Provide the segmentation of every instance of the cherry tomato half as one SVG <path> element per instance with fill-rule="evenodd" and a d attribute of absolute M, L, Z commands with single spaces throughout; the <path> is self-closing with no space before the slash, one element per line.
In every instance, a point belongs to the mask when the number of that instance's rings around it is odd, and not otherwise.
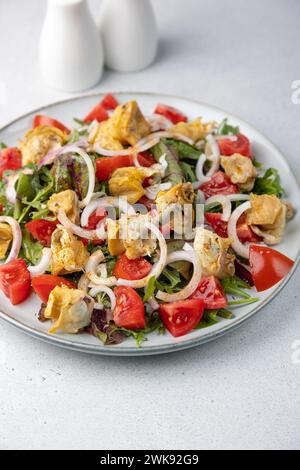
<path fill-rule="evenodd" d="M 35 128 L 39 126 L 49 126 L 54 127 L 68 134 L 70 133 L 70 130 L 60 122 L 50 117 L 43 115 L 35 115 L 33 123 L 33 127 Z"/>
<path fill-rule="evenodd" d="M 258 245 L 250 245 L 250 268 L 256 289 L 259 292 L 266 290 L 272 287 L 284 278 L 291 270 L 294 264 L 292 260 L 281 253 L 271 248 Z"/>
<path fill-rule="evenodd" d="M 188 299 L 186 300 L 170 303 L 161 304 L 159 310 L 160 317 L 165 326 L 171 334 L 175 337 L 177 337 L 185 335 L 191 331 L 197 326 L 201 319 L 203 315 L 204 311 L 204 301 L 201 299 Z"/>
<path fill-rule="evenodd" d="M 48 274 L 45 274 L 34 277 L 31 282 L 32 287 L 43 303 L 47 303 L 51 292 L 56 286 L 60 286 L 64 285 L 70 288 L 76 289 L 76 284 L 62 277 L 52 275 Z"/>
<path fill-rule="evenodd" d="M 141 329 L 145 328 L 146 324 L 145 316 L 144 307 L 143 301 L 135 291 L 135 290 L 129 287 L 125 286 L 119 286 L 114 289 L 114 293 L 116 297 L 116 306 L 113 313 L 114 320 L 117 326 L 128 329 L 134 330 Z"/>
<path fill-rule="evenodd" d="M 186 115 L 185 115 L 179 110 L 173 107 L 166 105 L 162 104 L 158 104 L 154 112 L 155 114 L 159 114 L 165 117 L 169 120 L 174 124 L 176 124 L 180 122 L 187 122 L 188 119 Z"/>
<path fill-rule="evenodd" d="M 38 220 L 33 220 L 25 224 L 26 229 L 30 232 L 34 239 L 38 240 L 42 244 L 49 247 L 51 244 L 51 238 L 53 233 L 57 227 L 58 221 L 50 221 L 42 219 L 36 219 Z"/>
<path fill-rule="evenodd" d="M 240 154 L 247 157 L 252 158 L 252 155 L 250 143 L 249 139 L 245 136 L 241 134 L 237 134 L 236 136 L 236 140 L 227 139 L 223 139 L 218 142 L 221 154 L 225 156 L 230 156 L 236 153 Z"/>
<path fill-rule="evenodd" d="M 236 194 L 240 192 L 237 186 L 231 182 L 230 178 L 221 171 L 219 171 L 207 182 L 202 184 L 200 188 L 204 193 L 207 198 L 214 195 L 225 195 Z"/>
<path fill-rule="evenodd" d="M 0 150 L 0 177 L 2 178 L 4 171 L 11 170 L 17 170 L 21 168 L 22 164 L 22 155 L 19 149 L 15 148 L 7 148 Z"/>
<path fill-rule="evenodd" d="M 135 280 L 143 279 L 145 277 L 151 272 L 152 266 L 148 261 L 143 258 L 134 259 L 132 260 L 128 259 L 126 255 L 122 254 L 116 263 L 113 272 L 113 274 L 117 279 Z"/>
<path fill-rule="evenodd" d="M 219 280 L 214 276 L 209 276 L 207 277 L 203 277 L 200 282 L 196 290 L 190 298 L 193 299 L 202 299 L 204 302 L 204 309 L 218 309 L 227 307 L 228 302 L 222 286 Z"/>

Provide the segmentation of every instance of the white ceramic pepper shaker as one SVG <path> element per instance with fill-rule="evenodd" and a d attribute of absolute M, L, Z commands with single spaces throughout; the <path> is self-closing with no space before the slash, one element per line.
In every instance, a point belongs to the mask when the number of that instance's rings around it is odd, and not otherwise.
<path fill-rule="evenodd" d="M 97 27 L 92 17 L 86 0 L 48 0 L 48 6 L 45 20 L 41 35 L 39 53 L 41 70 L 46 82 L 53 87 L 68 92 L 74 92 L 89 88 L 96 84 L 100 79 L 102 75 L 104 61 L 102 44 Z"/>
<path fill-rule="evenodd" d="M 157 51 L 158 39 L 157 25 L 155 15 L 150 0 L 103 0 L 99 23 L 99 27 L 103 42 L 105 58 L 105 64 L 110 68 L 117 71 L 126 72 L 131 72 L 140 70 L 150 65 L 155 58 Z"/>

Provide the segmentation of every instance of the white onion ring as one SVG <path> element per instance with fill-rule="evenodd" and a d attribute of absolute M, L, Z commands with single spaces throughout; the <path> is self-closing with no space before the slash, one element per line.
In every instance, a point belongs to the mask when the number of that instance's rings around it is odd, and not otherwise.
<path fill-rule="evenodd" d="M 92 199 L 95 187 L 95 173 L 94 166 L 91 159 L 88 154 L 77 146 L 75 145 L 66 147 L 62 149 L 59 155 L 63 155 L 67 153 L 75 153 L 81 156 L 83 159 L 88 169 L 88 174 L 89 182 L 87 194 L 85 198 L 81 201 L 79 202 L 79 206 L 82 208 L 86 206 L 91 200 Z"/>
<path fill-rule="evenodd" d="M 19 224 L 14 218 L 7 216 L 0 216 L 0 222 L 6 223 L 10 225 L 12 230 L 13 238 L 11 249 L 9 254 L 5 262 L 5 264 L 9 263 L 11 261 L 15 260 L 18 256 L 21 247 L 22 241 L 22 232 Z"/>
<path fill-rule="evenodd" d="M 203 174 L 203 168 L 207 158 L 205 154 L 201 154 L 197 162 L 196 167 L 196 175 L 198 182 L 202 183 L 201 184 L 210 180 L 211 178 Z"/>
<path fill-rule="evenodd" d="M 249 249 L 250 245 L 241 243 L 238 237 L 237 232 L 237 223 L 242 214 L 247 210 L 251 209 L 251 204 L 249 200 L 236 208 L 231 215 L 228 224 L 228 235 L 231 240 L 231 245 L 235 252 L 240 256 L 247 259 L 249 258 Z"/>
<path fill-rule="evenodd" d="M 117 285 L 128 286 L 134 288 L 142 288 L 146 286 L 152 276 L 153 277 L 158 278 L 163 270 L 166 263 L 167 257 L 167 247 L 165 239 L 158 228 L 154 224 L 150 222 L 145 222 L 145 228 L 149 230 L 157 239 L 159 243 L 160 249 L 160 256 L 157 262 L 153 266 L 150 273 L 145 278 L 138 280 L 133 280 L 117 279 Z"/>
<path fill-rule="evenodd" d="M 193 264 L 194 268 L 193 276 L 187 286 L 183 288 L 180 292 L 174 294 L 170 294 L 160 291 L 156 294 L 156 298 L 165 302 L 174 302 L 187 299 L 191 295 L 195 292 L 201 280 L 202 272 L 200 260 L 197 253 L 194 249 L 192 250 L 184 250 L 171 253 L 167 258 L 166 265 L 178 261 L 188 261 Z"/>
<path fill-rule="evenodd" d="M 96 297 L 97 294 L 103 292 L 107 294 L 110 299 L 111 303 L 111 310 L 114 310 L 116 305 L 116 297 L 112 289 L 104 285 L 100 286 L 98 286 L 91 289 L 89 293 L 90 296 L 92 297 Z M 103 305 L 97 303 L 96 302 L 95 307 L 98 308 L 101 306 L 102 309 L 103 307 Z"/>
<path fill-rule="evenodd" d="M 119 197 L 109 197 L 99 198 L 101 199 L 92 200 L 85 208 L 82 213 L 81 218 L 81 224 L 83 227 L 87 226 L 90 216 L 99 208 L 105 208 L 111 206 L 117 208 L 125 214 L 131 215 L 135 215 L 136 213 L 133 207 L 129 204 L 125 198 Z"/>
<path fill-rule="evenodd" d="M 92 240 L 99 239 L 104 240 L 107 238 L 107 234 L 103 225 L 100 225 L 97 229 L 93 230 L 87 230 L 73 223 L 67 216 L 63 209 L 59 209 L 57 217 L 61 225 L 63 225 L 66 229 L 70 231 L 74 234 L 82 238 L 87 238 L 85 239 Z"/>
<path fill-rule="evenodd" d="M 43 248 L 42 252 L 42 256 L 39 263 L 34 266 L 30 266 L 29 265 L 28 270 L 33 278 L 34 277 L 42 274 L 46 271 L 50 264 L 52 257 L 52 252 L 50 248 Z"/>
<path fill-rule="evenodd" d="M 205 204 L 207 204 L 218 203 L 222 205 L 223 211 L 222 215 L 221 220 L 228 222 L 230 218 L 231 214 L 231 203 L 227 196 L 223 195 L 216 195 L 208 198 L 205 202 Z"/>
<path fill-rule="evenodd" d="M 103 253 L 100 249 L 91 255 L 87 262 L 85 267 L 86 275 L 92 283 L 96 285 L 97 286 L 102 285 L 109 287 L 116 285 L 117 280 L 114 276 L 108 277 L 110 278 L 105 278 L 99 277 L 97 273 L 97 269 L 99 268 L 99 264 L 100 264 L 105 261 L 105 258 Z"/>
<path fill-rule="evenodd" d="M 42 158 L 38 164 L 38 168 L 43 167 L 41 166 L 47 165 L 53 163 L 56 158 L 62 154 L 62 151 L 69 149 L 75 146 L 78 147 L 86 148 L 88 147 L 88 143 L 86 139 L 81 139 L 75 143 L 72 144 L 68 144 L 63 147 L 59 147 L 54 149 L 52 149 L 47 153 L 45 157 Z M 67 153 L 69 152 L 64 152 Z"/>
<path fill-rule="evenodd" d="M 89 278 L 84 274 L 80 277 L 77 288 L 83 291 L 83 292 L 87 293 L 87 292 L 90 282 Z"/>
<path fill-rule="evenodd" d="M 236 140 L 238 139 L 236 135 L 222 135 L 218 134 L 220 135 L 215 135 L 214 137 L 217 141 L 222 140 L 238 141 Z"/>
<path fill-rule="evenodd" d="M 151 127 L 152 132 L 163 130 L 161 129 L 166 130 L 173 126 L 173 123 L 168 119 L 166 117 L 159 114 L 154 113 L 146 118 L 149 123 Z"/>
<path fill-rule="evenodd" d="M 5 177 L 6 183 L 6 187 L 5 191 L 6 197 L 8 201 L 9 202 L 14 205 L 15 204 L 17 199 L 17 195 L 15 187 L 17 181 L 18 181 L 20 174 L 21 173 L 16 173 L 18 174 L 7 176 L 9 177 Z"/>
<path fill-rule="evenodd" d="M 207 134 L 207 141 L 210 146 L 213 155 L 207 156 L 207 159 L 211 161 L 212 165 L 208 172 L 206 176 L 211 178 L 218 170 L 220 165 L 220 150 L 218 144 L 215 139 L 213 135 L 209 134 L 208 136 Z"/>
<path fill-rule="evenodd" d="M 237 201 L 246 201 L 250 200 L 250 195 L 239 193 L 241 194 L 234 194 L 225 196 L 232 202 Z"/>

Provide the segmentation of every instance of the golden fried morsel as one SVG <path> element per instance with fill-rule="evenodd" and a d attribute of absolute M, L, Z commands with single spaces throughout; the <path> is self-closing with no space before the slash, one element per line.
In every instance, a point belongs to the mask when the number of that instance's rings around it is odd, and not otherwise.
<path fill-rule="evenodd" d="M 22 153 L 22 162 L 24 166 L 30 163 L 39 163 L 42 158 L 51 150 L 62 147 L 66 141 L 67 137 L 65 133 L 58 129 L 54 127 L 48 126 L 39 126 L 27 132 L 24 137 L 24 140 L 20 142 L 20 149 Z"/>
<path fill-rule="evenodd" d="M 202 268 L 202 276 L 208 276 L 213 275 L 221 279 L 233 276 L 235 272 L 235 267 L 234 263 L 235 259 L 235 255 L 227 252 L 230 247 L 230 239 L 227 239 L 220 237 L 214 233 L 199 226 L 196 230 L 196 236 L 194 242 L 194 248 L 199 255 Z"/>
<path fill-rule="evenodd" d="M 142 138 L 150 134 L 151 128 L 149 124 L 144 117 L 136 101 L 131 101 L 117 107 L 111 117 L 105 122 L 98 124 L 98 128 L 91 139 L 91 143 L 97 144 L 106 149 L 111 150 L 121 150 L 125 146 L 129 145 L 134 146 Z"/>
<path fill-rule="evenodd" d="M 125 252 L 126 256 L 130 259 L 135 259 L 150 255 L 156 250 L 157 242 L 149 236 L 145 237 L 144 232 L 145 223 L 150 220 L 147 215 L 139 215 L 127 216 L 123 215 L 118 221 L 115 221 L 108 219 L 107 223 L 108 235 L 108 247 L 112 256 L 118 256 Z"/>
<path fill-rule="evenodd" d="M 64 274 L 82 271 L 89 256 L 87 250 L 82 241 L 78 240 L 73 234 L 69 232 L 60 225 L 52 234 L 51 245 L 52 256 L 51 271 L 53 275 Z"/>
<path fill-rule="evenodd" d="M 122 196 L 127 197 L 128 202 L 131 204 L 135 204 L 145 193 L 142 182 L 147 178 L 151 178 L 159 173 L 156 169 L 148 168 L 140 167 L 142 168 L 132 167 L 123 167 L 125 168 L 120 168 L 114 171 L 109 181 L 109 191 L 112 196 Z"/>
<path fill-rule="evenodd" d="M 287 206 L 279 198 L 274 195 L 256 195 L 252 194 L 250 198 L 251 208 L 247 213 L 247 222 L 255 233 L 263 238 L 264 242 L 271 245 L 276 244 L 280 242 L 285 228 L 286 220 Z"/>
<path fill-rule="evenodd" d="M 12 230 L 9 224 L 5 223 L 0 223 L 0 259 L 4 259 L 6 256 L 6 254 L 13 238 Z"/>
<path fill-rule="evenodd" d="M 78 221 L 79 215 L 78 198 L 75 192 L 71 190 L 66 190 L 59 193 L 53 194 L 48 201 L 47 205 L 49 210 L 57 216 L 59 209 L 63 209 L 70 220 L 74 223 Z"/>
<path fill-rule="evenodd" d="M 167 131 L 175 134 L 179 134 L 183 135 L 196 142 L 206 137 L 207 133 L 211 133 L 215 126 L 214 122 L 203 123 L 201 118 L 197 118 L 192 122 L 187 123 L 185 122 L 180 122 L 172 127 Z"/>
<path fill-rule="evenodd" d="M 66 333 L 75 334 L 90 324 L 92 311 L 93 311 L 94 303 L 93 299 L 85 294 L 82 290 L 75 289 L 71 289 L 63 285 L 61 286 L 56 286 L 51 292 L 43 315 L 45 319 L 50 319 L 54 322 L 51 328 L 49 329 L 49 333 L 56 333 L 58 330 Z"/>
<path fill-rule="evenodd" d="M 226 174 L 230 179 L 233 184 L 237 184 L 241 190 L 250 191 L 252 190 L 257 176 L 257 172 L 250 158 L 244 156 L 237 153 L 230 156 L 221 156 L 221 164 L 224 169 Z"/>

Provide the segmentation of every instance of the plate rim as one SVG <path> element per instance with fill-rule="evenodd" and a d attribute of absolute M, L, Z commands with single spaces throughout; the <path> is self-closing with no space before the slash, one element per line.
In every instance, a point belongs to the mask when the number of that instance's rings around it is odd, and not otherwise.
<path fill-rule="evenodd" d="M 74 351 L 106 356 L 142 356 L 169 353 L 192 348 L 216 339 L 239 327 L 255 315 L 278 295 L 290 280 L 296 271 L 300 262 L 300 246 L 292 269 L 289 273 L 273 292 L 272 292 L 255 308 L 249 312 L 243 317 L 236 320 L 234 324 L 229 323 L 225 324 L 221 330 L 208 332 L 200 337 L 173 344 L 168 344 L 157 346 L 151 346 L 147 348 L 139 348 L 135 347 L 123 348 L 120 346 L 117 348 L 99 345 L 82 343 L 54 335 L 50 336 L 48 333 L 37 330 L 11 317 L 3 311 L 0 311 L 0 319 L 11 325 L 26 334 L 50 344 Z M 177 99 L 181 100 L 212 109 L 225 115 L 230 114 L 232 118 L 243 122 L 263 137 L 273 149 L 276 152 L 280 154 L 291 173 L 295 181 L 300 193 L 300 182 L 296 172 L 293 171 L 293 167 L 280 149 L 263 133 L 253 125 L 244 119 L 234 114 L 227 112 L 217 106 L 191 98 L 180 96 L 180 95 L 156 92 L 128 91 L 117 91 L 109 92 L 117 95 L 122 95 L 161 96 L 172 99 Z M 12 120 L 0 128 L 0 133 L 21 120 L 33 114 L 43 110 L 70 102 L 77 101 L 87 98 L 100 97 L 108 93 L 108 92 L 99 92 L 85 93 L 47 104 L 31 110 Z"/>

